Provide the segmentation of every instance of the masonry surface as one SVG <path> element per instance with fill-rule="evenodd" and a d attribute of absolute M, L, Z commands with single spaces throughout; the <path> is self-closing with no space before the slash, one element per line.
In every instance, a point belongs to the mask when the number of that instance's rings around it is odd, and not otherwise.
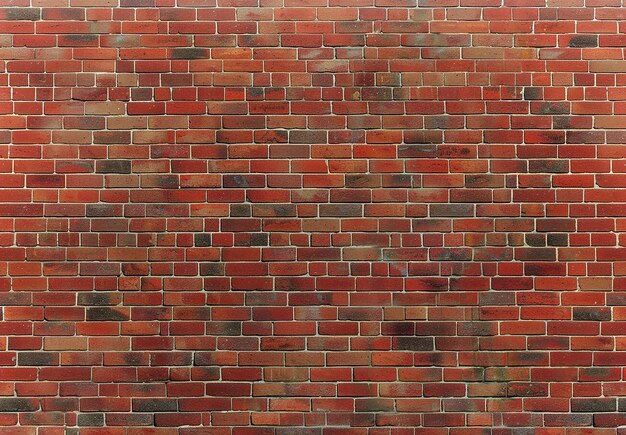
<path fill-rule="evenodd" d="M 616 0 L 411 0 L 0 0 L 0 433 L 15 435 L 198 435 L 619 434 L 626 423 L 626 63 L 626 9 Z"/>

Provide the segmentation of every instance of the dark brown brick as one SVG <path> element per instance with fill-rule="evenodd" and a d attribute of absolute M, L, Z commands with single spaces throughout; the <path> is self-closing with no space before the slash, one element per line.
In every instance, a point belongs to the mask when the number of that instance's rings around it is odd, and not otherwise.
<path fill-rule="evenodd" d="M 103 413 L 94 413 L 82 414 L 82 413 L 77 416 L 77 422 L 78 426 L 85 427 L 100 427 L 104 426 L 105 421 Z"/>
<path fill-rule="evenodd" d="M 321 204 L 319 208 L 320 208 L 320 217 L 358 217 L 362 216 L 362 205 L 358 204 Z"/>
<path fill-rule="evenodd" d="M 533 383 L 517 382 L 509 383 L 507 390 L 507 395 L 510 397 L 548 397 L 548 384 L 544 383 Z"/>
<path fill-rule="evenodd" d="M 572 412 L 615 412 L 617 409 L 617 402 L 615 398 L 591 398 L 587 399 L 577 398 L 573 398 L 571 401 L 571 408 Z"/>
<path fill-rule="evenodd" d="M 0 411 L 5 412 L 30 412 L 39 410 L 39 399 L 15 398 L 0 398 Z"/>
<path fill-rule="evenodd" d="M 96 162 L 96 173 L 110 173 L 127 174 L 131 173 L 131 160 L 102 160 Z"/>
<path fill-rule="evenodd" d="M 472 204 L 431 204 L 429 207 L 431 216 L 436 217 L 470 217 L 474 215 L 474 210 L 475 206 Z"/>
<path fill-rule="evenodd" d="M 432 338 L 426 337 L 395 337 L 393 343 L 393 348 L 397 350 L 422 351 L 430 351 L 434 350 L 434 342 Z"/>
<path fill-rule="evenodd" d="M 573 307 L 573 320 L 592 321 L 610 321 L 612 317 L 610 307 Z"/>
<path fill-rule="evenodd" d="M 568 46 L 573 48 L 586 47 L 598 47 L 598 35 L 576 35 L 570 39 Z"/>
<path fill-rule="evenodd" d="M 205 233 L 203 234 L 195 234 L 194 237 L 194 245 L 200 247 L 207 247 L 211 246 L 211 234 Z"/>
<path fill-rule="evenodd" d="M 87 309 L 87 321 L 126 321 L 130 319 L 129 309 L 114 308 L 110 307 L 91 307 Z"/>
<path fill-rule="evenodd" d="M 203 276 L 219 276 L 224 275 L 224 263 L 202 263 L 200 266 L 200 274 Z"/>
<path fill-rule="evenodd" d="M 104 292 L 84 293 L 82 292 L 78 294 L 78 305 L 95 306 L 110 306 L 119 305 L 122 301 L 122 295 L 118 293 L 108 292 Z"/>
<path fill-rule="evenodd" d="M 543 98 L 543 88 L 537 87 L 525 87 L 524 90 L 523 94 L 523 98 L 526 100 L 539 100 Z"/>
<path fill-rule="evenodd" d="M 59 354 L 55 352 L 19 352 L 17 362 L 19 366 L 54 366 L 59 364 Z"/>
<path fill-rule="evenodd" d="M 41 19 L 41 8 L 16 8 L 6 7 L 5 10 L 6 18 L 10 20 L 16 20 L 37 21 Z"/>
<path fill-rule="evenodd" d="M 132 408 L 133 412 L 174 412 L 178 411 L 178 402 L 176 399 L 164 398 L 148 398 L 144 399 L 133 399 L 132 404 Z"/>
<path fill-rule="evenodd" d="M 199 59 L 208 58 L 207 49 L 203 48 L 193 48 L 184 47 L 180 48 L 176 48 L 172 49 L 172 59 Z"/>

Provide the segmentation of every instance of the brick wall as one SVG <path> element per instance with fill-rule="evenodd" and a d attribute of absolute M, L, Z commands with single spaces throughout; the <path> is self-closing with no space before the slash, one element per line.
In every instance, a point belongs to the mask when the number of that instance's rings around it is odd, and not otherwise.
<path fill-rule="evenodd" d="M 626 269 L 626 90 L 626 11 L 617 0 L 411 0 L 69 0 L 0 0 L 0 308 L 0 433 L 91 435 L 257 435 L 554 434 L 615 434 L 626 419 Z"/>

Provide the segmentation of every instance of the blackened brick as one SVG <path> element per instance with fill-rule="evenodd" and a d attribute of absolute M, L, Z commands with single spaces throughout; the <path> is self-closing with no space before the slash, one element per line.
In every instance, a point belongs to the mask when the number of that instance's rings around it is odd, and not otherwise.
<path fill-rule="evenodd" d="M 194 242 L 195 246 L 202 247 L 207 247 L 211 246 L 211 235 L 209 234 L 195 234 L 194 237 Z"/>
<path fill-rule="evenodd" d="M 611 321 L 611 311 L 610 307 L 573 307 L 573 320 L 592 321 Z"/>
<path fill-rule="evenodd" d="M 131 160 L 104 160 L 96 162 L 96 173 L 110 173 L 127 174 L 131 173 Z"/>
<path fill-rule="evenodd" d="M 393 348 L 397 350 L 422 351 L 430 351 L 434 350 L 434 342 L 432 338 L 428 337 L 395 337 Z"/>
<path fill-rule="evenodd" d="M 359 204 L 320 204 L 320 216 L 327 217 L 357 217 L 362 216 L 362 206 Z"/>
<path fill-rule="evenodd" d="M 547 242 L 548 246 L 552 246 L 561 247 L 567 246 L 569 237 L 567 234 L 548 234 L 547 237 Z"/>
<path fill-rule="evenodd" d="M 252 215 L 252 209 L 251 205 L 247 204 L 233 204 L 231 205 L 230 206 L 230 216 L 233 217 L 251 217 Z"/>
<path fill-rule="evenodd" d="M 53 366 L 59 364 L 59 354 L 55 352 L 19 352 L 18 355 L 18 366 Z"/>
<path fill-rule="evenodd" d="M 110 307 L 91 307 L 87 309 L 87 320 L 98 321 L 126 321 L 130 319 L 129 310 L 119 309 L 114 308 Z"/>
<path fill-rule="evenodd" d="M 571 408 L 572 412 L 612 412 L 616 411 L 617 407 L 616 398 L 588 398 L 590 399 L 573 398 L 571 401 Z"/>
<path fill-rule="evenodd" d="M 24 412 L 35 411 L 39 410 L 39 403 L 38 399 L 14 398 L 0 398 L 0 411 L 5 412 Z"/>
<path fill-rule="evenodd" d="M 132 404 L 132 408 L 133 412 L 174 412 L 178 410 L 178 403 L 176 399 L 162 398 L 152 398 L 148 399 L 133 399 Z"/>
<path fill-rule="evenodd" d="M 200 274 L 203 276 L 217 276 L 224 275 L 224 263 L 202 263 L 200 266 Z"/>
<path fill-rule="evenodd" d="M 190 48 L 185 47 L 181 48 L 176 48 L 172 49 L 172 58 L 177 59 L 198 59 L 207 58 L 207 49 L 203 48 Z"/>
<path fill-rule="evenodd" d="M 539 87 L 525 87 L 524 89 L 523 98 L 526 100 L 538 100 L 542 98 L 543 94 L 543 89 Z"/>
<path fill-rule="evenodd" d="M 576 35 L 570 39 L 568 46 L 574 48 L 585 47 L 598 47 L 598 35 Z"/>
<path fill-rule="evenodd" d="M 99 427 L 104 426 L 104 414 L 100 413 L 88 413 L 84 414 L 79 414 L 77 417 L 77 422 L 78 426 L 87 427 Z"/>
<path fill-rule="evenodd" d="M 251 235 L 250 240 L 250 246 L 268 246 L 269 242 L 269 234 L 267 233 L 255 233 Z"/>
<path fill-rule="evenodd" d="M 78 305 L 101 306 L 112 306 L 120 304 L 122 302 L 122 298 L 121 294 L 117 293 L 109 292 L 104 292 L 82 293 L 82 292 L 78 294 Z"/>
<path fill-rule="evenodd" d="M 470 217 L 474 215 L 474 204 L 431 204 L 429 208 L 431 216 L 436 217 Z"/>
<path fill-rule="evenodd" d="M 546 238 L 545 234 L 526 234 L 525 237 L 525 241 L 528 246 L 535 247 L 542 247 L 546 246 Z"/>
<path fill-rule="evenodd" d="M 563 173 L 569 171 L 569 165 L 568 161 L 564 160 L 530 160 L 529 163 L 529 172 L 538 173 Z"/>
<path fill-rule="evenodd" d="M 16 8 L 6 7 L 5 11 L 7 19 L 12 20 L 19 20 L 36 21 L 41 18 L 41 9 L 37 8 Z"/>

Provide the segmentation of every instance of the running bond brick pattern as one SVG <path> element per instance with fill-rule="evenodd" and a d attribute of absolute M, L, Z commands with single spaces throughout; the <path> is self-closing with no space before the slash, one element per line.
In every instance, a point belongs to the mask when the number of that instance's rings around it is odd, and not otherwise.
<path fill-rule="evenodd" d="M 626 10 L 617 0 L 373 0 L 0 0 L 0 350 L 0 433 L 15 435 L 194 435 L 623 434 L 626 416 Z"/>

